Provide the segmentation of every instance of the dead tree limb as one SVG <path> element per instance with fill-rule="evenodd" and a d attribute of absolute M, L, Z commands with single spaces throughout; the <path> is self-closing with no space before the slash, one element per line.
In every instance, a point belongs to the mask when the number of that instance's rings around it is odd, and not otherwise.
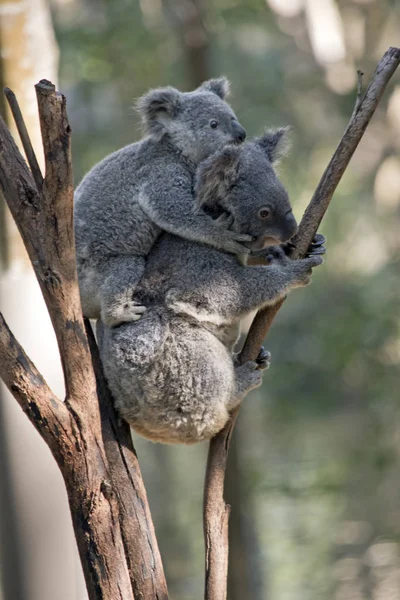
<path fill-rule="evenodd" d="M 70 149 L 70 129 L 67 117 L 65 99 L 50 82 L 43 80 L 36 87 L 46 167 L 44 181 L 37 171 L 33 177 L 17 148 L 4 122 L 0 119 L 0 187 L 19 229 L 34 268 L 56 333 L 66 386 L 66 402 L 56 398 L 14 337 L 1 316 L 0 321 L 0 375 L 31 421 L 49 446 L 63 475 L 67 490 L 73 523 L 90 600 L 136 600 L 147 598 L 167 599 L 167 589 L 142 479 L 132 444 L 127 435 L 109 415 L 100 417 L 98 394 L 103 395 L 102 381 L 95 378 L 90 350 L 81 311 L 75 260 L 73 221 L 73 185 Z M 24 147 L 29 149 L 31 145 L 14 95 L 12 101 L 24 139 Z M 112 444 L 120 454 L 114 459 L 109 449 Z M 35 160 L 30 152 L 29 161 L 35 172 Z M 130 499 L 124 506 L 120 499 Z M 103 434 L 107 425 L 108 435 Z"/>
<path fill-rule="evenodd" d="M 96 377 L 105 450 L 109 464 L 113 489 L 117 495 L 122 535 L 129 570 L 132 574 L 132 585 L 135 599 L 146 599 L 167 600 L 168 594 L 158 547 L 143 481 L 136 452 L 134 448 L 129 425 L 118 416 L 111 393 L 106 382 L 97 345 L 89 321 L 85 319 L 86 331 L 92 356 L 94 370 Z M 140 541 L 140 549 L 141 559 L 138 563 L 136 546 Z"/>
<path fill-rule="evenodd" d="M 320 181 L 300 224 L 298 233 L 293 241 L 295 246 L 293 259 L 303 257 L 313 238 L 328 207 L 334 192 L 373 115 L 383 93 L 388 83 L 400 63 L 400 48 L 389 48 L 380 61 L 361 101 L 357 93 L 357 102 L 349 123 L 333 156 Z M 205 543 L 205 600 L 225 600 L 227 592 L 228 544 L 228 531 L 229 509 L 223 498 L 224 482 L 230 440 L 238 413 L 237 409 L 224 429 L 212 439 L 210 443 L 205 478 L 203 515 Z M 277 313 L 285 300 L 281 300 L 276 305 L 260 310 L 255 317 L 240 355 L 241 363 L 255 359 Z"/>

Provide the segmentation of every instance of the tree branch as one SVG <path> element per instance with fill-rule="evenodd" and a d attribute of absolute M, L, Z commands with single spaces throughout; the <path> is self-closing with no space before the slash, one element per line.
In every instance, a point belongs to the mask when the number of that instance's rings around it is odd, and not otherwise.
<path fill-rule="evenodd" d="M 36 186 L 38 191 L 41 190 L 43 183 L 43 177 L 33 149 L 31 141 L 16 97 L 13 91 L 5 87 L 4 92 L 12 113 L 20 137 Z"/>
<path fill-rule="evenodd" d="M 106 453 L 110 468 L 112 487 L 115 491 L 119 505 L 119 518 L 125 552 L 135 598 L 154 598 L 158 600 L 168 600 L 168 593 L 160 554 L 137 456 L 132 440 L 130 428 L 126 421 L 119 418 L 115 408 L 114 400 L 106 382 L 96 341 L 89 321 L 85 318 L 85 325 L 95 373 L 96 377 L 102 424 L 103 438 Z M 152 568 L 147 567 L 152 564 Z"/>
<path fill-rule="evenodd" d="M 400 48 L 389 48 L 379 63 L 362 100 L 357 97 L 357 102 L 349 123 L 333 156 L 320 181 L 300 224 L 298 233 L 293 241 L 295 245 L 294 258 L 300 258 L 304 256 L 318 228 L 338 184 L 373 115 L 385 88 L 400 62 Z M 227 507 L 223 498 L 223 489 L 230 439 L 238 413 L 237 409 L 223 430 L 210 441 L 206 474 L 204 496 L 204 527 L 206 554 L 206 572 L 205 595 L 206 600 L 225 600 L 228 558 Z M 276 314 L 285 300 L 281 300 L 274 306 L 260 310 L 255 317 L 240 356 L 240 361 L 255 360 Z"/>
<path fill-rule="evenodd" d="M 0 120 L 0 186 L 20 231 L 36 273 L 56 332 L 67 389 L 67 401 L 59 404 L 60 411 L 67 417 L 59 436 L 51 418 L 52 401 L 44 382 L 4 324 L 1 330 L 0 356 L 2 360 L 1 373 L 11 391 L 50 445 L 65 480 L 74 528 L 90 600 L 134 600 L 134 596 L 121 527 L 117 491 L 113 488 L 111 473 L 103 442 L 95 378 L 81 312 L 74 251 L 72 170 L 70 155 L 70 131 L 66 113 L 65 98 L 56 92 L 54 86 L 45 80 L 36 85 L 46 163 L 46 173 L 42 188 L 38 190 L 30 172 L 4 123 Z M 149 571 L 163 568 L 159 562 L 142 564 L 138 558 L 138 564 Z M 142 539 L 130 540 L 131 546 L 135 547 L 136 557 L 140 556 Z M 134 520 L 139 518 L 132 510 L 130 517 Z M 146 504 L 148 519 L 151 524 L 149 509 Z M 36 384 L 36 388 L 32 386 L 32 376 Z M 159 598 L 168 598 L 160 594 Z"/>
<path fill-rule="evenodd" d="M 76 269 L 73 223 L 73 186 L 70 150 L 70 129 L 66 113 L 66 102 L 64 96 L 56 92 L 54 86 L 44 79 L 36 86 L 45 154 L 46 176 L 39 192 L 25 162 L 4 122 L 0 118 L 0 187 L 20 232 L 36 273 L 56 334 L 62 363 L 68 400 L 74 402 L 85 389 L 85 403 L 91 405 L 94 415 L 97 409 L 97 400 L 94 394 L 95 382 L 82 319 Z M 27 132 L 25 143 L 30 144 Z"/>
<path fill-rule="evenodd" d="M 26 354 L 8 327 L 1 312 L 0 315 L 0 376 L 38 431 L 55 454 L 60 458 L 59 444 L 65 445 L 65 435 L 70 433 L 70 419 L 68 411 L 64 405 L 53 393 L 33 363 Z"/>

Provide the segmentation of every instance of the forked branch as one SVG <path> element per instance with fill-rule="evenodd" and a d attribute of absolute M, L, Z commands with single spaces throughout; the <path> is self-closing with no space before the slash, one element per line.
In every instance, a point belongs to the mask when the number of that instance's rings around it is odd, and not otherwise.
<path fill-rule="evenodd" d="M 0 317 L 0 375 L 25 412 L 50 447 L 64 476 L 74 527 L 90 600 L 131 600 L 143 598 L 168 599 L 164 575 L 142 478 L 127 426 L 119 425 L 104 382 L 96 369 L 97 385 L 92 362 L 91 349 L 95 355 L 96 345 L 92 337 L 90 350 L 81 311 L 75 259 L 73 221 L 73 184 L 70 145 L 70 129 L 67 117 L 65 99 L 49 81 L 42 80 L 36 87 L 46 167 L 44 180 L 40 173 L 16 98 L 11 91 L 7 93 L 31 168 L 30 172 L 4 123 L 0 118 L 0 187 L 19 229 L 37 276 L 56 333 L 66 385 L 66 402 L 57 400 L 6 325 L 4 319 Z M 99 397 L 103 411 L 100 417 Z"/>
<path fill-rule="evenodd" d="M 336 150 L 320 181 L 300 224 L 298 233 L 293 241 L 295 245 L 294 258 L 302 258 L 310 244 L 328 207 L 334 192 L 375 111 L 381 97 L 388 83 L 400 63 L 400 48 L 389 48 L 380 61 L 362 100 L 358 89 L 356 105 L 348 125 Z M 223 497 L 224 481 L 230 440 L 239 410 L 235 410 L 225 428 L 210 441 L 204 492 L 204 526 L 206 563 L 205 600 L 226 600 L 226 587 L 228 560 L 228 508 Z M 255 359 L 274 319 L 284 300 L 275 305 L 259 311 L 252 324 L 240 356 L 241 363 Z"/>

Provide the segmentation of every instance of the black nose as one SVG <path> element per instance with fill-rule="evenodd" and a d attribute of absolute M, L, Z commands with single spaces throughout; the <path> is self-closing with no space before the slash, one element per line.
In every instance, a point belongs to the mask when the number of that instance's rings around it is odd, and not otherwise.
<path fill-rule="evenodd" d="M 236 142 L 243 142 L 246 138 L 246 131 L 241 125 L 237 123 L 233 123 L 233 132 L 234 138 Z"/>
<path fill-rule="evenodd" d="M 297 232 L 298 228 L 296 220 L 293 215 L 294 214 L 290 213 L 286 216 L 286 222 L 288 235 L 288 239 L 292 238 Z"/>

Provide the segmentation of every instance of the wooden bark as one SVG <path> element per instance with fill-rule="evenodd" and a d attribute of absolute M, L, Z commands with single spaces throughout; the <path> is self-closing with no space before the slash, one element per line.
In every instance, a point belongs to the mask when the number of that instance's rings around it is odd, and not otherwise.
<path fill-rule="evenodd" d="M 329 205 L 334 192 L 375 111 L 381 97 L 388 83 L 400 63 L 400 48 L 389 48 L 380 61 L 362 99 L 357 98 L 357 103 L 347 127 L 335 152 L 318 185 L 301 221 L 298 233 L 293 241 L 295 245 L 293 258 L 297 259 L 303 257 L 313 238 Z M 204 512 L 203 516 L 205 543 L 205 600 L 225 600 L 227 595 L 228 533 L 229 508 L 223 499 L 224 482 L 230 439 L 240 409 L 236 409 L 224 429 L 211 440 L 209 448 L 204 491 Z M 278 311 L 285 301 L 281 300 L 276 305 L 260 310 L 255 317 L 240 356 L 241 363 L 255 359 Z"/>
<path fill-rule="evenodd" d="M 167 599 L 168 595 L 141 475 L 127 429 L 119 426 L 114 413 L 100 414 L 98 395 L 102 398 L 107 392 L 97 370 L 97 383 L 92 363 L 92 357 L 81 312 L 75 260 L 73 222 L 73 183 L 70 150 L 70 129 L 67 118 L 65 98 L 47 80 L 42 80 L 36 87 L 45 159 L 46 172 L 44 179 L 35 164 L 33 177 L 17 148 L 4 122 L 0 120 L 0 187 L 20 232 L 36 273 L 56 334 L 65 380 L 66 398 L 64 403 L 55 396 L 10 331 L 1 316 L 0 321 L 0 376 L 50 448 L 64 477 L 72 518 L 90 600 L 131 600 L 143 598 Z M 91 348 L 96 362 L 95 345 L 91 339 Z M 31 142 L 25 137 L 24 145 Z M 31 165 L 33 158 L 28 154 Z"/>

